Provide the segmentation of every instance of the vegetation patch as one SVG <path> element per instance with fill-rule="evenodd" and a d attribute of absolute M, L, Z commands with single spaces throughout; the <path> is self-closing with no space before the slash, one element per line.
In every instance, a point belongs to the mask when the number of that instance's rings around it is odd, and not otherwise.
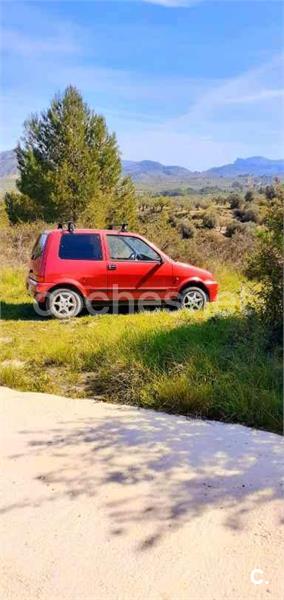
<path fill-rule="evenodd" d="M 77 397 L 93 397 L 108 401 L 133 404 L 181 414 L 242 423 L 280 433 L 282 427 L 281 354 L 278 346 L 267 351 L 268 342 L 264 327 L 255 317 L 244 316 L 241 309 L 241 291 L 246 289 L 247 283 L 244 277 L 223 268 L 218 275 L 221 283 L 220 300 L 214 305 L 210 305 L 201 313 L 163 310 L 132 314 L 92 316 L 86 315 L 70 321 L 62 322 L 38 317 L 25 290 L 23 269 L 2 269 L 0 280 L 3 297 L 2 308 L 2 336 L 13 340 L 0 346 L 0 384 L 19 389 L 62 394 Z M 21 368 L 14 368 L 14 360 L 21 362 Z"/>

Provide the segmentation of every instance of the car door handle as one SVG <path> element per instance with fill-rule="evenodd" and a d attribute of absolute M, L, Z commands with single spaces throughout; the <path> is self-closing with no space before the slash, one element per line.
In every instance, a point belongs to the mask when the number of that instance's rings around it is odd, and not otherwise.
<path fill-rule="evenodd" d="M 108 270 L 116 270 L 116 268 L 117 268 L 115 264 L 108 264 L 107 267 Z"/>

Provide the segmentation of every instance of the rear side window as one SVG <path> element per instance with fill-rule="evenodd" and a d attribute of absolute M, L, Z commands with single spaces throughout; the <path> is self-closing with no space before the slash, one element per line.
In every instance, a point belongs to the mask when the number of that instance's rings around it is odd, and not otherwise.
<path fill-rule="evenodd" d="M 34 260 L 42 256 L 43 252 L 46 242 L 48 235 L 49 234 L 44 233 L 40 235 L 37 240 L 32 251 L 32 260 Z"/>
<path fill-rule="evenodd" d="M 61 238 L 59 252 L 59 257 L 62 259 L 85 260 L 102 260 L 102 250 L 100 236 L 96 234 L 69 233 L 67 234 L 63 234 Z"/>

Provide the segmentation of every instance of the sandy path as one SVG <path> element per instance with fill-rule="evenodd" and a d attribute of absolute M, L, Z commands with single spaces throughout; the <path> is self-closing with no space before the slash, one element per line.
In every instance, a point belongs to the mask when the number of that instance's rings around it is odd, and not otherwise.
<path fill-rule="evenodd" d="M 135 408 L 1 389 L 1 416 L 2 495 L 1 502 L 1 573 L 2 598 L 14 600 L 34 599 L 63 600 L 218 600 L 279 599 L 284 597 L 284 587 L 281 583 L 281 536 L 283 532 L 283 482 L 283 441 L 280 436 L 248 429 L 240 426 L 192 420 Z M 252 569 L 262 569 L 253 573 L 259 584 L 251 583 Z"/>

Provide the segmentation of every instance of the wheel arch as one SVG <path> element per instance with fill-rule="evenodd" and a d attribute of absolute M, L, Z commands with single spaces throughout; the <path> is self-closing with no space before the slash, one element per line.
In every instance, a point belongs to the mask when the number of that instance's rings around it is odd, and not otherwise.
<path fill-rule="evenodd" d="M 69 289 L 77 293 L 81 296 L 84 301 L 86 297 L 82 289 L 77 285 L 71 282 L 66 282 L 64 281 L 59 283 L 55 284 L 49 288 L 47 293 L 49 294 L 58 289 L 65 288 L 65 289 Z"/>
<path fill-rule="evenodd" d="M 180 295 L 184 290 L 189 288 L 192 287 L 196 287 L 201 289 L 206 294 L 207 298 L 208 301 L 210 297 L 208 288 L 205 283 L 201 280 L 190 279 L 182 284 L 181 288 L 179 290 Z"/>

